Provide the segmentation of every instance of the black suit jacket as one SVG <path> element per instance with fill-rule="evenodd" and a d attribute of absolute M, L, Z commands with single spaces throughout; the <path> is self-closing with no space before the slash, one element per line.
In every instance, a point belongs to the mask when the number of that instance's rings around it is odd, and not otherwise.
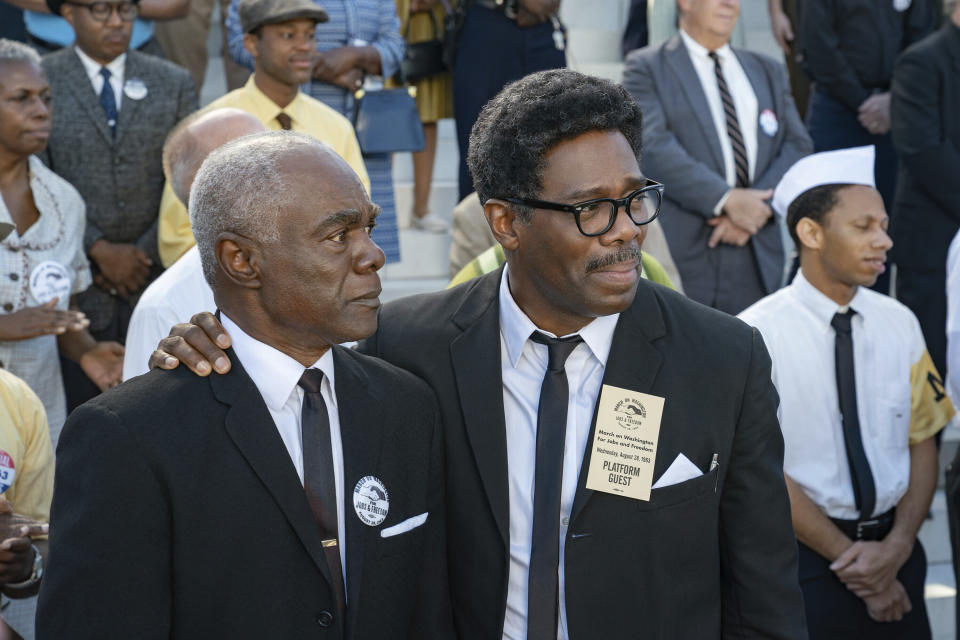
<path fill-rule="evenodd" d="M 435 398 L 422 381 L 383 362 L 335 346 L 336 386 L 343 442 L 348 620 L 329 619 L 335 607 L 320 535 L 295 468 L 259 392 L 235 356 L 230 374 L 199 379 L 184 367 L 172 372 L 152 371 L 78 408 L 66 423 L 59 443 L 51 525 L 49 562 L 40 594 L 37 635 L 40 639 L 165 638 L 340 638 L 374 640 L 452 637 L 446 579 L 443 515 L 442 445 Z M 380 527 L 370 527 L 360 522 L 353 508 L 353 487 L 367 474 L 380 478 L 389 493 L 389 513 Z M 426 523 L 398 536 L 381 538 L 381 530 L 428 511 Z"/>
<path fill-rule="evenodd" d="M 584 483 L 590 455 L 585 453 L 565 544 L 566 608 L 571 640 L 634 636 L 652 640 L 707 640 L 711 638 L 807 638 L 797 574 L 797 552 L 782 471 L 783 444 L 776 415 L 778 398 L 770 377 L 770 361 L 759 333 L 736 319 L 693 302 L 668 289 L 642 281 L 633 305 L 620 315 L 602 382 L 666 398 L 654 475 L 657 479 L 681 452 L 706 472 L 716 452 L 721 466 L 690 481 L 652 491 L 649 503 L 587 490 Z M 509 502 L 500 347 L 498 287 L 501 269 L 449 291 L 403 299 L 383 306 L 378 333 L 360 347 L 426 379 L 438 396 L 445 430 L 449 565 L 455 625 L 461 640 L 501 640 L 509 567 Z"/>
<path fill-rule="evenodd" d="M 949 245 L 960 226 L 960 103 L 960 28 L 949 21 L 940 30 L 906 50 L 897 62 L 892 88 L 891 112 L 893 140 L 900 158 L 900 165 L 892 224 L 894 261 L 899 265 L 910 268 L 945 270 Z"/>

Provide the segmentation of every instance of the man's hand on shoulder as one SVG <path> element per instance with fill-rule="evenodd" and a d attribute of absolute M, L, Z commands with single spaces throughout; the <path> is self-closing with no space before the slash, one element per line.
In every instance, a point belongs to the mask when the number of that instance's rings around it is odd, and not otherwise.
<path fill-rule="evenodd" d="M 157 348 L 150 357 L 149 364 L 151 369 L 157 368 L 171 370 L 183 363 L 199 376 L 208 376 L 213 370 L 223 375 L 230 370 L 231 364 L 226 354 L 223 350 L 231 346 L 230 338 L 217 318 L 210 312 L 202 312 L 193 316 L 189 323 L 180 323 L 171 328 L 170 334 L 161 340 Z"/>
<path fill-rule="evenodd" d="M 723 206 L 723 211 L 735 225 L 754 236 L 767 222 L 773 213 L 767 202 L 773 195 L 773 189 L 764 190 L 740 188 L 731 189 Z"/>

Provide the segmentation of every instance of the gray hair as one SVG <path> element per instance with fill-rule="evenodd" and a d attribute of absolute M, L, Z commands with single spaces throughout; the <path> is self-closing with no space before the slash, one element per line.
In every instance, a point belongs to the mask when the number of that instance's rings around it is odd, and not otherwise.
<path fill-rule="evenodd" d="M 191 224 L 200 255 L 204 276 L 214 289 L 217 266 L 215 251 L 217 238 L 223 232 L 232 232 L 258 241 L 275 242 L 279 239 L 279 212 L 289 201 L 292 188 L 280 167 L 282 159 L 298 151 L 330 147 L 309 136 L 291 131 L 274 131 L 241 137 L 232 141 L 211 152 L 202 165 L 191 188 L 188 208 Z"/>
<path fill-rule="evenodd" d="M 34 49 L 27 45 L 20 42 L 2 38 L 0 38 L 0 62 L 25 62 L 40 66 L 41 62 L 40 56 Z"/>

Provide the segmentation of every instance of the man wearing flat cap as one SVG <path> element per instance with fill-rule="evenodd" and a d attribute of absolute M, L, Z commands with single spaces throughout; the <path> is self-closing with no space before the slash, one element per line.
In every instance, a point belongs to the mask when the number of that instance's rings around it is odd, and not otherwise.
<path fill-rule="evenodd" d="M 938 461 L 934 437 L 955 413 L 927 351 L 917 318 L 902 303 L 868 289 L 882 272 L 891 243 L 883 199 L 874 184 L 874 150 L 873 146 L 810 155 L 790 168 L 775 190 L 773 205 L 785 219 L 800 256 L 800 269 L 792 284 L 748 307 L 739 317 L 761 331 L 773 362 L 772 377 L 780 396 L 780 420 L 785 443 L 784 468 L 799 548 L 799 574 L 811 640 L 923 640 L 932 637 L 923 598 L 927 559 L 916 535 L 930 507 L 937 480 Z"/>
<path fill-rule="evenodd" d="M 304 133 L 327 144 L 348 163 L 361 180 L 368 193 L 370 189 L 369 180 L 353 127 L 349 120 L 330 107 L 300 91 L 300 86 L 310 81 L 315 45 L 315 24 L 328 21 L 328 16 L 324 9 L 311 0 L 243 0 L 238 8 L 244 34 L 244 46 L 254 59 L 254 72 L 244 86 L 223 96 L 206 107 L 205 111 L 221 108 L 237 108 L 252 114 L 269 130 L 287 129 Z M 167 183 L 160 208 L 159 239 L 159 253 L 164 266 L 169 267 L 195 244 L 186 208 Z"/>

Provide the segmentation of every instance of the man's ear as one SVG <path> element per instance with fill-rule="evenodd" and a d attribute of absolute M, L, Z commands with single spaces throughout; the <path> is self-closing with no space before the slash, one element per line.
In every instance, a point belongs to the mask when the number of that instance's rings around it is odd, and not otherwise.
<path fill-rule="evenodd" d="M 796 223 L 796 234 L 803 248 L 811 250 L 818 250 L 822 248 L 824 241 L 824 231 L 823 226 L 812 219 L 807 217 L 803 217 Z"/>
<path fill-rule="evenodd" d="M 507 251 L 513 251 L 517 249 L 519 242 L 515 228 L 519 223 L 514 212 L 509 204 L 500 199 L 490 198 L 483 206 L 484 215 L 493 234 L 498 243 Z"/>
<path fill-rule="evenodd" d="M 259 41 L 259 36 L 251 33 L 245 33 L 243 37 L 243 45 L 246 51 L 256 60 L 259 56 L 259 51 L 258 47 Z"/>
<path fill-rule="evenodd" d="M 260 274 L 260 266 L 262 262 L 262 254 L 258 243 L 247 238 L 231 232 L 223 232 L 217 236 L 215 252 L 217 262 L 220 269 L 229 280 L 238 286 L 251 289 L 259 289 L 261 285 Z"/>
<path fill-rule="evenodd" d="M 75 7 L 66 3 L 62 3 L 60 10 L 61 16 L 73 27 L 74 23 L 75 13 L 74 15 Z"/>

